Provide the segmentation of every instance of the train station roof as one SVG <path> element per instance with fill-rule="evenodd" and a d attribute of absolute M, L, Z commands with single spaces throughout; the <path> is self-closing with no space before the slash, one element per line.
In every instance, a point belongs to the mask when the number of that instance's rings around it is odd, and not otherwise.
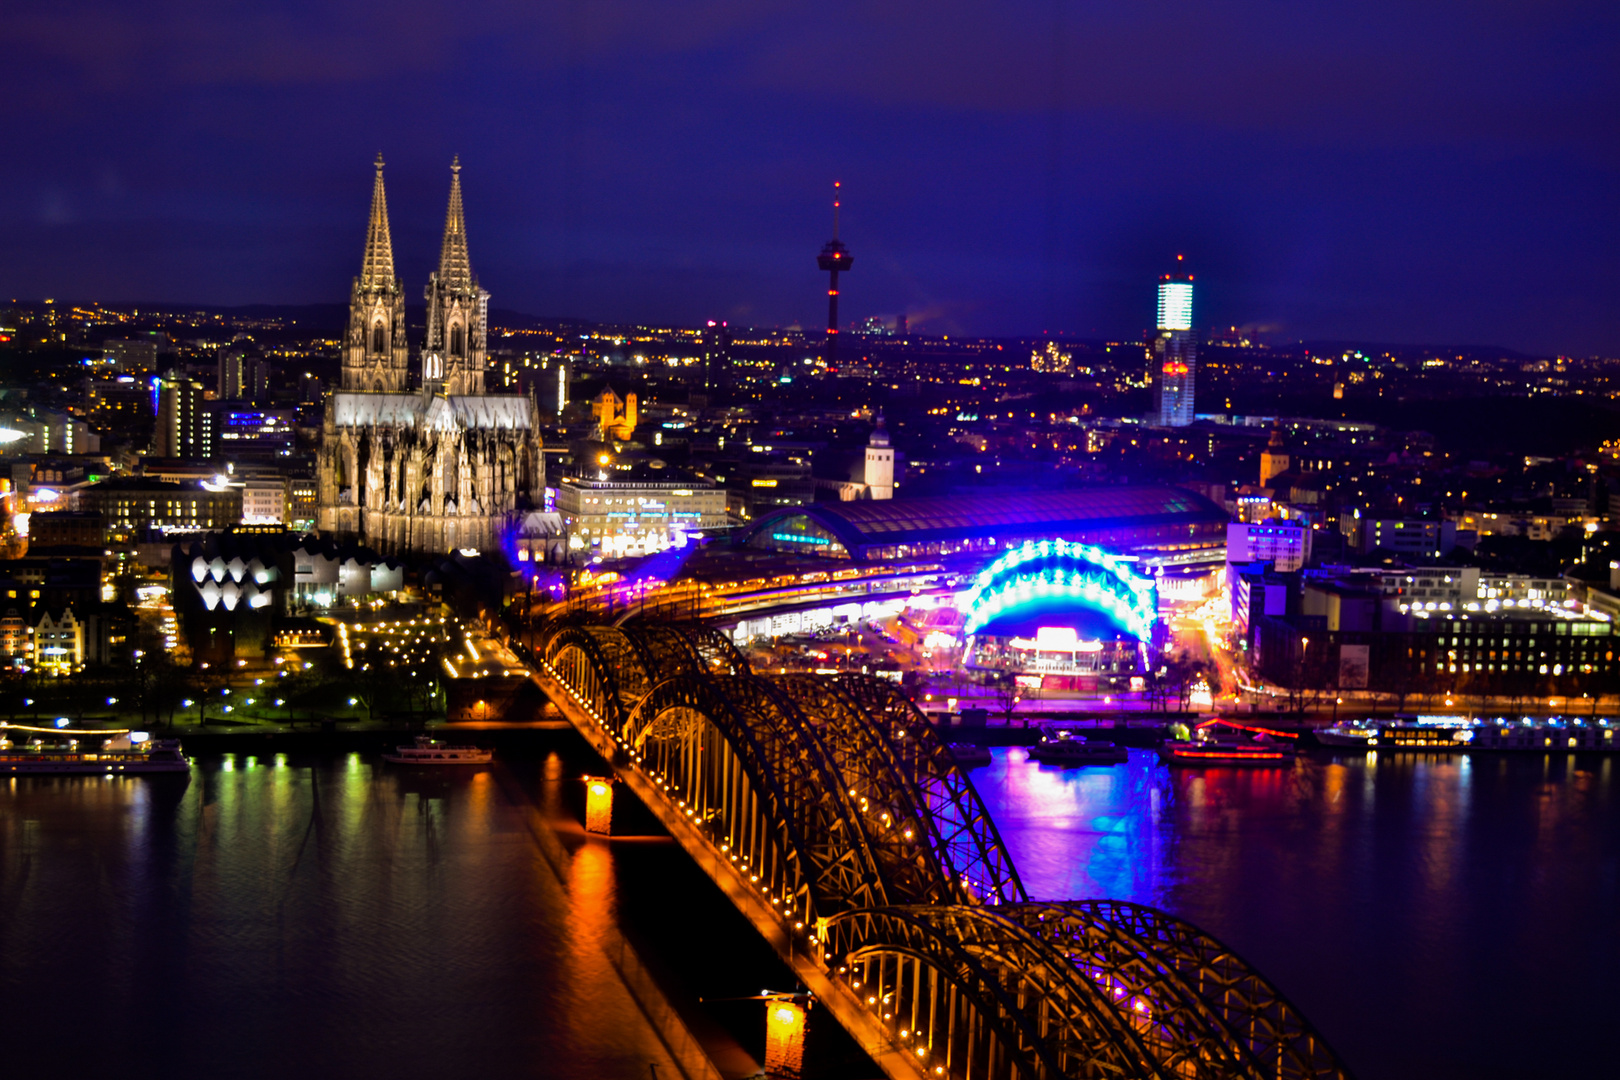
<path fill-rule="evenodd" d="M 1178 487 L 1094 487 L 1056 491 L 852 501 L 775 508 L 742 531 L 736 542 L 756 547 L 771 547 L 776 540 L 788 550 L 802 550 L 819 539 L 836 540 L 855 558 L 865 557 L 872 549 L 988 538 L 1022 539 L 1039 536 L 1107 543 L 1107 538 L 1128 539 L 1129 530 L 1181 525 L 1223 528 L 1229 517 L 1224 510 L 1203 497 Z"/>

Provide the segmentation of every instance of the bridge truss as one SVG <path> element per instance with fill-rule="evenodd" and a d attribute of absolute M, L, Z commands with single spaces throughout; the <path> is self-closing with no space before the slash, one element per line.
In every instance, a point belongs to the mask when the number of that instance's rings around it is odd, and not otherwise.
<path fill-rule="evenodd" d="M 628 621 L 616 626 L 577 620 L 548 626 L 534 648 L 538 680 L 573 722 L 594 742 L 891 1078 L 1236 1078 L 1296 1080 L 1350 1076 L 1329 1047 L 1272 985 L 1213 937 L 1161 911 L 1117 901 L 1031 902 L 978 795 L 930 724 L 894 684 L 870 676 L 757 675 L 725 635 L 709 627 Z"/>

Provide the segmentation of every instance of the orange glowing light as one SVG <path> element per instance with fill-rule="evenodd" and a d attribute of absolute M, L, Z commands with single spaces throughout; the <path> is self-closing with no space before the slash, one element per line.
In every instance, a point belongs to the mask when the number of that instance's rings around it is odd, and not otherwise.
<path fill-rule="evenodd" d="M 1281 752 L 1269 752 L 1255 753 L 1245 752 L 1235 755 L 1228 751 L 1200 751 L 1182 750 L 1178 748 L 1174 751 L 1175 757 L 1202 758 L 1228 758 L 1237 757 L 1245 760 L 1250 759 L 1279 759 L 1284 756 Z"/>
<path fill-rule="evenodd" d="M 612 816 L 612 783 L 610 778 L 587 778 L 586 832 L 602 835 L 610 835 Z"/>
<path fill-rule="evenodd" d="M 776 999 L 769 1007 L 765 1056 L 765 1075 L 772 1077 L 796 1078 L 802 1075 L 805 1022 L 805 1009 L 795 1002 L 787 999 Z"/>

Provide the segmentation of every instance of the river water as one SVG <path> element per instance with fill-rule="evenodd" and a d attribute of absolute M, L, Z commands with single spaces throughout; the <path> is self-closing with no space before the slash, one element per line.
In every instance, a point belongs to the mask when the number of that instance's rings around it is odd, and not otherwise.
<path fill-rule="evenodd" d="M 465 1076 L 648 1077 L 655 1063 L 666 1080 L 677 1075 L 596 945 L 609 911 L 598 896 L 568 897 L 537 852 L 522 815 L 487 770 L 447 779 L 390 771 L 371 755 L 319 759 L 223 757 L 198 761 L 191 778 L 33 778 L 0 782 L 0 1001 L 9 1033 L 0 1071 L 11 1077 L 452 1077 Z"/>
<path fill-rule="evenodd" d="M 971 773 L 1032 896 L 1043 898 L 1107 897 L 1132 900 L 1171 911 L 1221 938 L 1280 988 L 1325 1035 L 1361 1080 L 1514 1080 L 1620 1074 L 1608 1036 L 1620 1022 L 1620 811 L 1613 758 L 1571 756 L 1333 754 L 1317 750 L 1288 769 L 1171 770 L 1146 751 L 1134 751 L 1124 767 L 1061 770 L 1030 763 L 1021 749 L 996 750 L 994 764 Z"/>
<path fill-rule="evenodd" d="M 736 1041 L 732 1065 L 758 1056 L 759 1003 L 730 1000 L 785 985 L 768 952 L 667 839 L 585 843 L 577 827 L 583 745 L 561 733 L 558 748 L 472 774 L 429 778 L 384 767 L 373 755 L 202 757 L 187 781 L 41 778 L 0 782 L 0 1009 L 10 1033 L 2 1070 L 18 1077 L 439 1077 L 467 1075 L 593 1077 L 675 1077 L 666 1055 L 600 949 L 613 921 L 623 925 L 679 1001 L 716 1021 L 708 1036 Z M 1319 754 L 1284 770 L 1171 771 L 1142 751 L 1113 769 L 1057 770 L 1036 765 L 1012 748 L 972 773 L 1033 896 L 1117 897 L 1165 908 L 1217 935 L 1277 984 L 1315 1022 L 1362 1080 L 1509 1080 L 1611 1074 L 1609 1035 L 1620 1015 L 1620 815 L 1609 758 Z M 813 1015 L 808 1065 L 817 1076 L 870 1075 L 852 1052 Z M 563 832 L 569 861 L 560 878 L 541 856 L 526 817 L 537 808 Z"/>

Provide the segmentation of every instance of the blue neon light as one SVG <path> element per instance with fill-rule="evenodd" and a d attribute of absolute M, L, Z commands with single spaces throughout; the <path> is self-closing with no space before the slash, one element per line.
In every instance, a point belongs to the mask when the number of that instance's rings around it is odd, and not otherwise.
<path fill-rule="evenodd" d="M 780 541 L 819 545 L 828 545 L 832 543 L 830 539 L 802 535 L 782 533 L 772 533 L 772 539 Z"/>
<path fill-rule="evenodd" d="M 998 558 L 978 576 L 965 604 L 964 634 L 971 635 L 1006 611 L 1037 601 L 1064 598 L 1075 599 L 1104 611 L 1141 641 L 1149 641 L 1157 618 L 1156 586 L 1152 580 L 1137 574 L 1122 560 L 1093 546 L 1058 541 L 1028 542 Z"/>

